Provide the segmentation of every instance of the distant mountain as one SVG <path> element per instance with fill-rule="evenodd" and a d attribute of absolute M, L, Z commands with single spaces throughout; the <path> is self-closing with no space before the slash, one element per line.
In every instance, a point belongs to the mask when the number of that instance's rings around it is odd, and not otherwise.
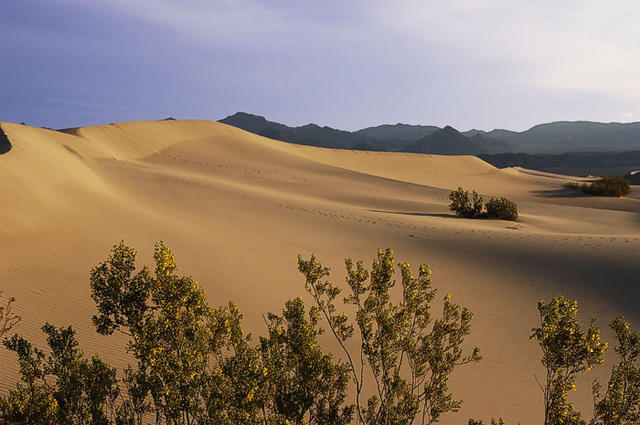
<path fill-rule="evenodd" d="M 369 127 L 356 131 L 356 133 L 365 135 L 372 138 L 380 140 L 391 140 L 416 141 L 440 129 L 439 127 L 428 125 L 412 125 L 399 123 L 397 124 L 386 124 L 374 127 Z"/>
<path fill-rule="evenodd" d="M 474 129 L 470 129 L 472 130 L 465 131 L 460 133 L 467 137 L 472 137 L 478 134 L 482 135 L 486 135 L 487 133 L 486 131 L 482 130 Z"/>
<path fill-rule="evenodd" d="M 411 144 L 401 150 L 405 152 L 439 154 L 451 155 L 470 154 L 474 155 L 482 152 L 472 143 L 470 138 L 466 137 L 449 125 L 442 129 L 438 130 Z"/>
<path fill-rule="evenodd" d="M 483 153 L 492 153 L 513 151 L 516 147 L 508 143 L 496 140 L 485 136 L 477 131 L 472 137 L 468 137 L 459 132 L 451 126 L 447 126 L 442 129 L 438 130 L 411 144 L 402 149 L 403 152 L 425 153 L 447 155 L 477 155 Z"/>
<path fill-rule="evenodd" d="M 512 151 L 517 150 L 512 144 L 490 138 L 478 132 L 470 137 L 466 137 L 456 130 L 448 126 L 443 129 L 433 126 L 424 126 L 403 124 L 385 125 L 367 128 L 353 132 L 324 127 L 312 124 L 296 127 L 290 127 L 273 121 L 269 121 L 263 117 L 242 112 L 238 112 L 221 120 L 221 122 L 267 137 L 287 142 L 331 148 L 380 151 L 384 150 L 441 154 L 466 155 Z"/>
<path fill-rule="evenodd" d="M 462 133 L 450 127 L 440 128 L 429 125 L 388 124 L 366 128 L 352 132 L 311 124 L 298 127 L 291 127 L 264 119 L 265 117 L 239 112 L 220 121 L 266 137 L 293 143 L 333 148 L 369 150 L 380 150 L 450 154 L 469 154 L 515 152 L 538 153 L 559 153 L 573 151 L 619 151 L 640 149 L 640 122 L 632 123 L 602 123 L 582 121 L 572 122 L 563 121 L 537 125 L 523 132 L 518 132 L 502 129 L 496 129 L 489 131 L 474 129 Z"/>
<path fill-rule="evenodd" d="M 470 138 L 474 144 L 484 152 L 487 153 L 492 153 L 515 152 L 523 150 L 519 145 L 511 142 L 499 140 L 491 137 L 487 134 L 478 133 Z"/>
<path fill-rule="evenodd" d="M 493 130 L 485 134 L 494 139 L 517 144 L 523 146 L 527 151 L 540 152 L 554 152 L 584 150 L 610 150 L 635 149 L 640 148 L 640 122 L 630 123 L 603 123 L 583 121 L 570 122 L 562 121 L 537 125 L 523 132 L 515 132 L 507 130 Z"/>
<path fill-rule="evenodd" d="M 375 146 L 368 143 L 359 143 L 351 148 L 352 150 L 373 151 L 386 151 L 388 150 L 383 147 L 379 146 Z"/>
<path fill-rule="evenodd" d="M 364 144 L 372 146 L 376 148 L 380 148 L 380 143 L 375 139 L 370 138 L 365 135 L 335 129 L 328 127 L 321 127 L 315 124 L 309 124 L 298 127 L 291 127 L 278 123 L 267 120 L 263 117 L 242 112 L 238 112 L 219 121 L 245 130 L 260 135 L 278 140 L 294 143 L 324 147 L 334 148 L 351 149 L 356 146 Z"/>
<path fill-rule="evenodd" d="M 512 153 L 484 154 L 477 155 L 483 160 L 499 168 L 519 166 L 524 168 L 578 176 L 594 175 L 601 176 L 616 176 L 626 174 L 633 170 L 640 170 L 640 151 L 608 152 L 601 151 L 593 152 L 580 151 L 557 154 L 546 153 L 542 154 Z"/>

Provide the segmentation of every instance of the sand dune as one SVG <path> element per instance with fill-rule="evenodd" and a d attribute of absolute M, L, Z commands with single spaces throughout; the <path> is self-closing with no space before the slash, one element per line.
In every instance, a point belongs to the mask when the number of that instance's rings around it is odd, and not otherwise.
<path fill-rule="evenodd" d="M 233 299 L 241 306 L 249 330 L 262 333 L 262 312 L 279 310 L 285 300 L 305 293 L 295 264 L 297 254 L 315 254 L 334 271 L 335 282 L 343 282 L 343 259 L 347 256 L 370 261 L 378 247 L 393 247 L 399 260 L 432 265 L 434 284 L 476 313 L 470 343 L 480 345 L 484 361 L 461 370 L 454 379 L 454 389 L 466 401 L 461 413 L 447 416 L 442 423 L 465 423 L 469 417 L 501 416 L 513 423 L 539 423 L 542 417 L 541 394 L 532 374 L 541 375 L 539 348 L 527 339 L 536 320 L 536 300 L 560 292 L 581 300 L 583 317 L 598 316 L 603 326 L 619 312 L 640 327 L 640 311 L 637 307 L 640 260 L 640 199 L 599 199 L 564 192 L 563 184 L 573 178 L 519 169 L 499 170 L 476 158 L 394 153 L 344 151 L 294 145 L 263 138 L 223 124 L 206 121 L 182 120 L 154 122 L 130 122 L 69 130 L 65 133 L 8 123 L 0 123 L 13 148 L 0 156 L 0 242 L 1 254 L 0 287 L 18 300 L 16 308 L 25 318 L 16 331 L 42 343 L 38 329 L 45 321 L 76 326 L 83 349 L 90 354 L 97 352 L 121 367 L 127 360 L 119 344 L 94 332 L 90 320 L 95 308 L 89 294 L 88 277 L 90 268 L 105 258 L 111 246 L 121 239 L 140 250 L 141 264 L 150 262 L 154 241 L 164 240 L 175 252 L 181 272 L 196 277 L 206 289 L 210 303 L 217 305 Z M 484 196 L 507 196 L 519 202 L 520 222 L 456 219 L 447 209 L 449 192 L 459 186 L 478 190 Z M 0 350 L 0 391 L 5 391 L 16 379 L 17 364 L 10 352 Z M 591 375 L 575 396 L 576 403 L 589 412 Z M 596 372 L 606 376 L 608 366 Z"/>

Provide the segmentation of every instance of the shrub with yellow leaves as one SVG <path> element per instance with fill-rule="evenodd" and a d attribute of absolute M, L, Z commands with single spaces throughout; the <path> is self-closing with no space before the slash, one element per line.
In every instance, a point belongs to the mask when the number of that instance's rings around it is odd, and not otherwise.
<path fill-rule="evenodd" d="M 532 329 L 531 339 L 538 341 L 543 352 L 542 363 L 546 370 L 546 381 L 541 386 L 544 397 L 545 425 L 565 424 L 570 425 L 582 425 L 586 423 L 568 399 L 569 392 L 575 390 L 575 382 L 578 374 L 591 370 L 594 365 L 602 364 L 607 347 L 607 343 L 601 342 L 599 329 L 593 318 L 588 328 L 584 331 L 577 317 L 578 311 L 578 301 L 571 302 L 562 296 L 556 296 L 548 303 L 541 299 L 538 303 L 538 309 L 540 316 L 540 326 Z"/>
<path fill-rule="evenodd" d="M 156 269 L 152 272 L 146 266 L 136 273 L 136 251 L 121 243 L 114 247 L 108 259 L 94 268 L 91 274 L 91 293 L 99 312 L 93 319 L 98 332 L 107 335 L 119 330 L 130 337 L 127 348 L 138 364 L 125 370 L 124 383 L 129 397 L 119 405 L 121 423 L 139 424 L 148 413 L 155 417 L 157 423 L 176 424 L 281 425 L 287 422 L 312 425 L 336 425 L 349 423 L 353 409 L 344 402 L 348 376 L 344 365 L 334 362 L 331 355 L 324 353 L 317 344 L 317 311 L 312 309 L 307 320 L 301 298 L 289 301 L 283 311 L 283 318 L 269 313 L 268 337 L 261 338 L 261 345 L 256 345 L 242 327 L 242 315 L 234 303 L 214 309 L 206 301 L 205 293 L 193 278 L 176 274 L 175 257 L 163 242 L 156 244 L 154 257 Z"/>
<path fill-rule="evenodd" d="M 601 395 L 601 387 L 598 382 L 594 381 L 593 389 L 595 418 L 592 422 L 595 425 L 634 425 L 640 423 L 640 333 L 631 330 L 629 323 L 619 316 L 609 325 L 616 335 L 617 345 L 614 349 L 619 359 L 618 363 L 613 366 L 611 374 L 605 393 Z"/>
<path fill-rule="evenodd" d="M 355 263 L 350 259 L 345 260 L 349 292 L 343 303 L 349 308 L 355 308 L 354 320 L 339 310 L 335 301 L 342 291 L 338 287 L 326 280 L 330 270 L 321 265 L 313 255 L 308 261 L 299 256 L 298 263 L 299 271 L 304 275 L 306 288 L 315 301 L 318 312 L 322 314 L 344 354 L 355 390 L 355 418 L 359 424 L 376 425 L 421 423 L 428 424 L 438 422 L 444 413 L 459 411 L 463 402 L 454 398 L 448 387 L 449 375 L 459 366 L 479 361 L 481 357 L 477 346 L 467 355 L 463 354 L 463 341 L 470 332 L 472 312 L 452 302 L 450 296 L 444 297 L 442 316 L 434 320 L 431 314 L 431 305 L 436 295 L 436 289 L 431 286 L 431 270 L 425 263 L 419 267 L 417 277 L 412 275 L 409 263 L 398 263 L 401 277 L 400 288 L 394 289 L 396 282 L 393 278 L 396 265 L 392 249 L 379 250 L 369 273 L 361 261 Z M 374 394 L 364 404 L 360 399 L 366 380 L 365 373 L 369 374 L 375 384 L 370 392 Z M 353 351 L 348 348 L 356 330 L 358 350 Z M 395 291 L 400 298 L 398 303 L 393 301 Z"/>
<path fill-rule="evenodd" d="M 183 417 L 188 421 L 196 415 L 202 404 L 201 396 L 203 381 L 201 377 L 208 364 L 211 339 L 210 323 L 217 319 L 214 310 L 207 304 L 204 292 L 192 277 L 175 275 L 175 258 L 166 245 L 161 242 L 156 244 L 154 253 L 155 269 L 153 273 L 146 267 L 136 273 L 135 268 L 137 252 L 121 243 L 114 247 L 108 260 L 93 269 L 90 276 L 91 294 L 100 313 L 92 318 L 99 333 L 109 335 L 117 330 L 131 337 L 127 349 L 137 361 L 135 381 L 139 383 L 142 393 L 150 394 L 153 401 L 155 415 L 171 423 L 181 423 Z"/>

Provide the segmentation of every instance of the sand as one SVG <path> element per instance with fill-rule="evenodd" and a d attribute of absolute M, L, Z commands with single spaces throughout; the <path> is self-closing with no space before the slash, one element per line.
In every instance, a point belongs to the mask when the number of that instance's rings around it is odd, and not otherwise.
<path fill-rule="evenodd" d="M 131 122 L 75 129 L 65 133 L 8 123 L 0 123 L 13 148 L 0 156 L 0 289 L 17 299 L 16 310 L 25 318 L 14 330 L 40 344 L 43 340 L 38 328 L 45 322 L 74 326 L 86 354 L 99 353 L 118 367 L 128 362 L 120 340 L 95 334 L 90 321 L 95 309 L 89 293 L 89 270 L 107 257 L 110 247 L 122 239 L 140 251 L 140 264 L 150 264 L 154 241 L 164 240 L 175 252 L 180 272 L 196 277 L 206 290 L 210 304 L 218 305 L 234 299 L 243 311 L 247 328 L 254 334 L 264 332 L 261 313 L 279 310 L 287 299 L 305 295 L 295 256 L 313 254 L 333 269 L 334 282 L 344 283 L 343 261 L 346 256 L 370 262 L 378 248 L 393 247 L 398 260 L 429 264 L 433 270 L 433 284 L 475 313 L 469 345 L 479 344 L 484 360 L 454 373 L 452 388 L 465 402 L 461 412 L 444 417 L 442 424 L 465 423 L 469 417 L 484 418 L 502 416 L 511 423 L 541 423 L 542 414 L 541 394 L 533 375 L 542 376 L 539 347 L 528 339 L 537 318 L 536 301 L 559 292 L 580 301 L 582 318 L 597 317 L 603 327 L 619 312 L 639 328 L 640 311 L 637 307 L 640 262 L 640 199 L 592 198 L 563 190 L 563 184 L 576 178 L 513 168 L 499 170 L 475 157 L 346 151 L 293 145 L 260 137 L 226 125 L 209 121 L 181 120 L 152 122 Z M 518 202 L 521 218 L 518 222 L 458 219 L 447 210 L 449 192 L 459 186 L 479 191 L 484 197 L 505 196 Z M 5 393 L 17 378 L 17 363 L 13 354 L 0 349 L 0 391 Z M 594 376 L 607 376 L 609 364 L 584 379 L 572 399 L 590 416 L 590 383 Z"/>

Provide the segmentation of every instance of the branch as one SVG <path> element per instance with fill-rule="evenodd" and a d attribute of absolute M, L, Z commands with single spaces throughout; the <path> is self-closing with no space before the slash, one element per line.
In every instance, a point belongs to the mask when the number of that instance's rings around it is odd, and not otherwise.
<path fill-rule="evenodd" d="M 365 423 L 364 419 L 361 412 L 359 397 L 360 395 L 362 382 L 358 378 L 354 362 L 347 348 L 335 329 L 329 314 L 321 300 L 316 287 L 312 282 L 308 282 L 309 286 L 313 289 L 312 295 L 317 305 L 322 312 L 332 332 L 348 359 L 353 379 L 356 385 L 357 394 L 356 398 L 356 402 L 358 413 L 358 418 L 360 422 Z"/>

